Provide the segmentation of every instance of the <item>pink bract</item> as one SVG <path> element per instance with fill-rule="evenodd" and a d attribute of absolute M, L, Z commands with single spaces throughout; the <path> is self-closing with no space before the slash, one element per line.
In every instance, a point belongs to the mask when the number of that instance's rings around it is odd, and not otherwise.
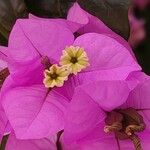
<path fill-rule="evenodd" d="M 139 72 L 134 73 L 130 74 L 126 81 L 117 81 L 111 82 L 105 81 L 95 82 L 95 84 L 89 84 L 81 86 L 76 89 L 75 93 L 68 109 L 68 112 L 66 116 L 66 122 L 64 132 L 62 139 L 62 143 L 65 150 L 76 150 L 74 149 L 83 150 L 95 150 L 99 149 L 103 150 L 111 148 L 113 150 L 121 149 L 126 150 L 133 150 L 134 148 L 133 143 L 129 140 L 116 140 L 114 133 L 105 133 L 104 130 L 105 123 L 105 119 L 108 113 L 109 112 L 115 109 L 120 109 L 133 108 L 137 110 L 142 116 L 146 125 L 146 129 L 142 132 L 137 133 L 141 141 L 142 147 L 145 150 L 149 150 L 150 146 L 148 139 L 150 138 L 150 120 L 149 116 L 150 112 L 150 106 L 149 102 L 150 94 L 149 92 L 150 88 L 150 78 L 146 75 Z M 136 82 L 139 84 L 131 90 L 130 85 Z"/>
<path fill-rule="evenodd" d="M 33 150 L 57 150 L 56 143 L 56 138 L 54 137 L 50 138 L 46 138 L 37 140 L 20 140 L 16 138 L 14 133 L 11 133 L 9 136 L 5 149 L 6 150 L 28 150 L 26 149 Z"/>

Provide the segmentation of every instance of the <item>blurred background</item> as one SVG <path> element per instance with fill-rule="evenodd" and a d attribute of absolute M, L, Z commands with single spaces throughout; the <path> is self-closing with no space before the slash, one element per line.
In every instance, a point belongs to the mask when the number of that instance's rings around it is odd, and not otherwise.
<path fill-rule="evenodd" d="M 145 23 L 144 24 L 145 36 L 144 38 L 139 45 L 136 46 L 138 47 L 135 47 L 134 51 L 138 60 L 138 61 L 141 65 L 143 69 L 146 73 L 150 75 L 150 1 L 148 0 L 148 2 L 143 8 L 138 6 L 139 5 L 135 5 L 134 7 L 134 11 L 135 15 L 138 19 L 143 19 Z"/>

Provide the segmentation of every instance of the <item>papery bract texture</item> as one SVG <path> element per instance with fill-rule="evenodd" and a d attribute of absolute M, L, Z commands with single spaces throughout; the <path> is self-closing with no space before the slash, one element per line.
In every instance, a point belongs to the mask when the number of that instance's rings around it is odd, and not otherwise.
<path fill-rule="evenodd" d="M 149 135 L 150 124 L 149 121 L 149 110 L 150 112 L 149 104 L 149 100 L 150 96 L 149 92 L 150 88 L 150 78 L 145 74 L 138 72 L 134 72 L 136 73 L 131 73 L 129 77 L 124 84 L 117 85 L 112 83 L 118 90 L 112 87 L 108 84 L 108 88 L 106 82 L 103 89 L 104 83 L 99 82 L 95 83 L 100 85 L 96 87 L 93 83 L 94 90 L 89 90 L 92 85 L 84 85 L 84 88 L 80 87 L 82 89 L 77 89 L 75 93 L 79 93 L 73 99 L 70 104 L 70 107 L 68 108 L 68 112 L 66 116 L 66 123 L 64 131 L 64 134 L 62 138 L 62 143 L 65 150 L 73 150 L 77 149 L 82 150 L 94 150 L 99 149 L 103 150 L 111 148 L 115 150 L 121 148 L 119 149 L 131 150 L 136 149 L 130 139 L 123 140 L 119 140 L 113 133 L 105 133 L 104 131 L 105 123 L 105 119 L 108 114 L 112 110 L 118 110 L 122 109 L 134 108 L 143 118 L 144 122 L 146 126 L 145 130 L 138 133 L 137 134 L 140 140 L 141 146 L 144 150 L 148 150 L 150 147 L 148 140 L 150 136 Z M 136 86 L 132 90 L 130 87 L 131 82 L 137 82 Z M 96 93 L 91 96 L 90 93 Z M 126 86 L 123 85 L 126 84 Z M 100 89 L 101 86 L 101 91 Z"/>
<path fill-rule="evenodd" d="M 11 133 L 9 136 L 6 146 L 7 147 L 4 149 L 8 150 L 28 150 L 26 149 L 35 150 L 57 150 L 56 143 L 56 139 L 52 137 L 50 140 L 50 138 L 46 138 L 37 140 L 20 140 L 16 138 L 14 133 Z"/>
<path fill-rule="evenodd" d="M 64 129 L 66 109 L 67 109 L 71 100 L 75 90 L 78 86 L 82 86 L 83 84 L 87 84 L 98 81 L 109 81 L 110 88 L 108 88 L 107 82 L 101 82 L 105 84 L 106 88 L 103 92 L 102 96 L 107 96 L 106 90 L 110 91 L 113 97 L 115 93 L 111 92 L 111 88 L 117 89 L 117 87 L 122 85 L 125 90 L 125 94 L 116 96 L 116 100 L 122 98 L 122 102 L 127 96 L 128 90 L 131 90 L 123 83 L 131 72 L 140 71 L 141 67 L 137 63 L 129 51 L 128 47 L 121 42 L 112 36 L 104 33 L 88 33 L 90 30 L 75 39 L 74 32 L 86 25 L 72 21 L 70 22 L 58 19 L 46 19 L 34 18 L 32 19 L 25 19 L 17 21 L 10 35 L 9 45 L 7 49 L 8 63 L 8 67 L 10 71 L 10 76 L 6 79 L 1 92 L 1 100 L 4 109 L 17 138 L 26 139 L 38 139 L 53 135 Z M 51 65 L 59 63 L 62 52 L 67 46 L 78 46 L 84 48 L 89 60 L 89 66 L 82 70 L 76 75 L 70 75 L 62 87 L 55 87 L 51 89 L 46 88 L 43 83 L 45 67 L 45 58 L 49 58 L 47 63 Z M 120 84 L 113 84 L 116 80 L 120 80 Z M 107 101 L 104 105 L 108 110 L 107 105 Z M 81 23 L 83 18 L 80 18 Z M 103 101 L 104 97 L 100 100 Z M 123 92 L 123 89 L 119 90 Z M 76 16 L 78 15 L 76 11 Z M 91 96 L 93 96 L 91 92 Z"/>

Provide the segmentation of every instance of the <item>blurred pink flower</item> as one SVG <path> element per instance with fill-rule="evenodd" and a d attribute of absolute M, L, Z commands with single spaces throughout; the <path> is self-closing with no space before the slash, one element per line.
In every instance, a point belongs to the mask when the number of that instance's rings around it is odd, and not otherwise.
<path fill-rule="evenodd" d="M 129 42 L 130 44 L 133 48 L 137 46 L 145 39 L 146 35 L 146 33 L 144 25 L 145 25 L 144 20 L 140 19 L 139 19 L 135 17 L 132 9 L 129 10 L 129 14 L 128 18 L 129 16 L 130 29 L 130 33 Z"/>
<path fill-rule="evenodd" d="M 134 5 L 139 8 L 142 9 L 143 9 L 150 4 L 150 0 L 133 0 Z"/>
<path fill-rule="evenodd" d="M 108 149 L 115 150 L 119 149 L 128 150 L 136 150 L 140 149 L 149 150 L 150 146 L 149 140 L 150 136 L 150 105 L 149 101 L 150 97 L 150 78 L 144 74 L 139 72 L 135 72 L 130 74 L 126 81 L 101 81 L 90 84 L 84 85 L 77 88 L 74 95 L 67 112 L 66 118 L 66 122 L 64 130 L 64 134 L 62 138 L 62 144 L 65 150 L 96 150 L 100 149 L 103 150 Z M 133 88 L 129 88 L 132 84 L 137 82 L 139 84 Z"/>

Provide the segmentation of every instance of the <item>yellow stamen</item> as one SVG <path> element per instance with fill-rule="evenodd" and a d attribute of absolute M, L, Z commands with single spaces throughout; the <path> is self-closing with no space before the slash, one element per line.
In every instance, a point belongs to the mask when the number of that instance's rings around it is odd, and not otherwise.
<path fill-rule="evenodd" d="M 56 87 L 60 87 L 63 86 L 65 80 L 66 81 L 68 78 L 68 74 L 69 76 L 68 69 L 67 71 L 66 67 L 59 67 L 59 66 L 55 64 L 53 65 L 48 69 L 50 70 L 46 69 L 44 72 L 44 75 L 45 77 L 43 81 L 43 82 L 45 86 L 45 87 L 50 88 L 52 88 L 56 86 Z"/>
<path fill-rule="evenodd" d="M 89 60 L 85 51 L 83 48 L 76 46 L 77 47 L 73 46 L 69 46 L 71 47 L 66 47 L 64 51 L 63 50 L 63 55 L 61 57 L 60 64 L 63 66 L 69 67 L 68 68 L 70 71 L 70 73 L 76 74 L 81 71 L 81 70 L 87 68 L 85 67 L 89 66 Z"/>

